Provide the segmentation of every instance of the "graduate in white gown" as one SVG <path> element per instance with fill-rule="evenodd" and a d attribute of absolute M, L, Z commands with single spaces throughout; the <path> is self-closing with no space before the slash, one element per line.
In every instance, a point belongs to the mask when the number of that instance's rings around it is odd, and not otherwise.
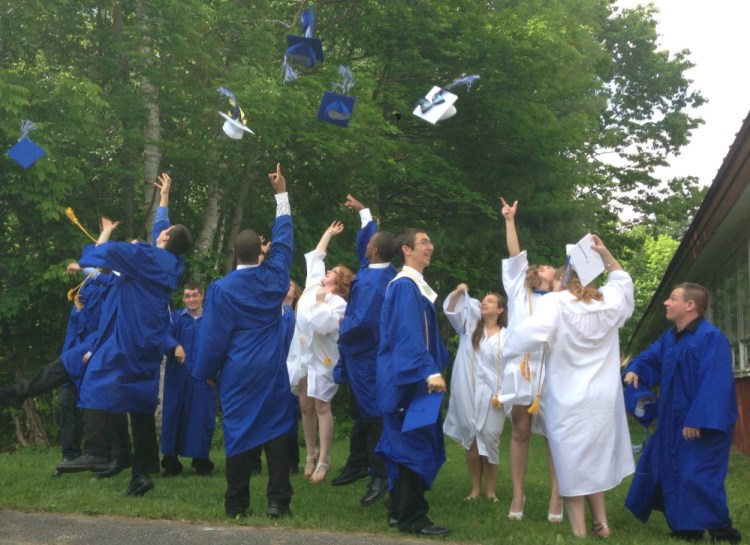
<path fill-rule="evenodd" d="M 501 400 L 512 421 L 512 430 L 509 461 L 510 465 L 513 496 L 508 515 L 509 520 L 522 520 L 526 499 L 524 492 L 524 484 L 529 452 L 529 446 L 532 431 L 544 435 L 544 416 L 535 400 L 544 380 L 542 362 L 543 355 L 540 349 L 523 354 L 515 360 L 506 360 L 503 371 L 503 379 L 501 389 Z M 515 225 L 518 200 L 511 206 L 501 197 L 502 208 L 501 212 L 505 220 L 507 248 L 510 256 L 502 261 L 502 283 L 508 298 L 508 316 L 509 330 L 514 328 L 524 318 L 534 313 L 541 297 L 552 290 L 555 268 L 549 265 L 529 265 L 526 251 L 521 251 Z M 551 454 L 547 444 L 547 455 L 550 478 L 550 494 L 547 519 L 552 523 L 561 523 L 563 519 L 562 504 Z"/>
<path fill-rule="evenodd" d="M 333 420 L 330 403 L 339 388 L 333 378 L 333 367 L 338 364 L 339 354 L 337 343 L 340 323 L 344 315 L 354 274 L 346 267 L 340 264 L 326 272 L 324 260 L 328 245 L 332 237 L 341 233 L 344 228 L 342 223 L 335 221 L 326 229 L 314 251 L 306 253 L 307 275 L 305 288 L 297 303 L 296 316 L 296 326 L 287 361 L 291 386 L 299 395 L 307 454 L 304 475 L 313 484 L 320 483 L 326 478 L 330 463 L 329 454 L 333 436 Z M 319 435 L 319 451 L 316 451 L 316 428 Z"/>
<path fill-rule="evenodd" d="M 634 307 L 633 284 L 629 275 L 623 270 L 598 237 L 594 236 L 592 249 L 599 254 L 609 273 L 606 284 L 598 290 L 593 284 L 582 287 L 575 271 L 570 269 L 558 271 L 562 291 L 549 294 L 541 298 L 534 313 L 509 332 L 502 351 L 504 358 L 513 358 L 532 350 L 539 350 L 547 343 L 546 375 L 541 399 L 548 439 L 573 534 L 582 537 L 586 535 L 584 497 L 588 500 L 592 518 L 592 531 L 601 538 L 609 536 L 603 491 L 615 488 L 626 476 L 635 472 L 624 403 L 620 372 L 619 330 L 631 315 Z"/>
<path fill-rule="evenodd" d="M 502 363 L 501 348 L 507 324 L 507 311 L 505 301 L 499 294 L 489 293 L 480 301 L 469 297 L 468 285 L 461 283 L 444 302 L 444 311 L 451 324 L 461 338 L 451 376 L 449 407 L 444 425 L 445 434 L 459 442 L 466 450 L 466 461 L 473 488 L 465 500 L 472 500 L 480 498 L 482 477 L 485 482 L 485 496 L 494 502 L 498 501 L 495 490 L 499 464 L 498 447 L 506 415 L 499 400 Z"/>

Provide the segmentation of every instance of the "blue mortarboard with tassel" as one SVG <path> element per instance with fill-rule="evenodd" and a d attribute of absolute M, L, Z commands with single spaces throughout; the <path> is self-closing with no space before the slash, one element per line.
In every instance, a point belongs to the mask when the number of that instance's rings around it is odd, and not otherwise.
<path fill-rule="evenodd" d="M 626 410 L 636 418 L 638 422 L 647 427 L 657 418 L 657 407 L 658 399 L 656 395 L 653 391 L 645 387 L 635 388 L 631 383 L 625 387 L 623 391 Z"/>
<path fill-rule="evenodd" d="M 427 95 L 419 100 L 413 112 L 414 115 L 432 124 L 449 118 L 455 115 L 457 111 L 454 105 L 459 97 L 449 91 L 461 85 L 465 85 L 469 90 L 476 81 L 480 79 L 480 75 L 470 75 L 455 80 L 451 83 L 442 87 L 434 86 Z"/>
<path fill-rule="evenodd" d="M 301 24 L 303 35 L 287 35 L 287 48 L 282 66 L 285 82 L 295 81 L 299 77 L 289 62 L 292 61 L 299 63 L 309 68 L 314 68 L 315 64 L 322 61 L 324 57 L 321 41 L 313 36 L 314 26 L 314 10 L 312 6 L 309 9 L 302 12 L 301 19 Z"/>
<path fill-rule="evenodd" d="M 220 87 L 217 91 L 220 95 L 229 98 L 230 110 L 228 113 L 218 112 L 225 120 L 223 127 L 224 134 L 233 139 L 238 140 L 242 138 L 244 132 L 255 134 L 252 130 L 247 127 L 247 121 L 244 113 L 238 104 L 236 96 L 228 89 L 224 87 Z"/>
<path fill-rule="evenodd" d="M 21 125 L 21 136 L 18 142 L 6 152 L 10 157 L 26 170 L 47 152 L 28 137 L 28 133 L 37 126 L 32 121 L 24 120 Z"/>
<path fill-rule="evenodd" d="M 346 128 L 354 110 L 355 98 L 346 95 L 354 84 L 353 74 L 350 68 L 345 66 L 339 66 L 339 72 L 340 76 L 339 81 L 333 84 L 333 91 L 326 91 L 322 99 L 317 116 L 317 120 L 338 125 Z M 341 94 L 335 91 L 341 89 Z"/>

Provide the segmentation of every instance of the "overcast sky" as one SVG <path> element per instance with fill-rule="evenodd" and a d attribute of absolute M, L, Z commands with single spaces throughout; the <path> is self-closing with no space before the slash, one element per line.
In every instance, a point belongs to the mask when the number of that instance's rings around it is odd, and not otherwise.
<path fill-rule="evenodd" d="M 660 46 L 672 52 L 687 48 L 691 51 L 690 58 L 696 66 L 687 73 L 687 77 L 693 80 L 693 87 L 709 100 L 707 104 L 695 111 L 706 123 L 694 131 L 690 144 L 683 149 L 680 156 L 670 158 L 671 168 L 656 174 L 663 179 L 690 175 L 698 177 L 704 186 L 712 182 L 745 118 L 750 112 L 750 73 L 745 55 L 748 49 L 746 31 L 750 16 L 750 0 L 656 0 L 652 2 L 661 12 L 657 15 Z M 617 0 L 618 6 L 627 7 L 650 3 L 636 0 Z"/>

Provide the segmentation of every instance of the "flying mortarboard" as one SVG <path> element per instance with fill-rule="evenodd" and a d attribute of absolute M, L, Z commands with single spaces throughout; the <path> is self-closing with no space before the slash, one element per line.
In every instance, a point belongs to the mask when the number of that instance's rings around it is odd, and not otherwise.
<path fill-rule="evenodd" d="M 458 95 L 448 92 L 460 85 L 466 85 L 468 90 L 481 77 L 478 75 L 472 75 L 458 79 L 443 87 L 434 86 L 427 94 L 427 95 L 419 100 L 413 112 L 414 115 L 432 124 L 436 124 L 439 121 L 447 119 L 455 115 L 457 111 L 454 105 L 458 99 Z"/>
<path fill-rule="evenodd" d="M 322 99 L 317 116 L 319 121 L 327 122 L 338 125 L 343 127 L 347 127 L 353 111 L 356 98 L 345 95 L 354 84 L 353 76 L 350 68 L 343 66 L 339 66 L 340 80 L 333 85 L 333 91 L 326 91 Z M 343 94 L 334 91 L 340 88 Z"/>
<path fill-rule="evenodd" d="M 606 269 L 600 255 L 592 249 L 593 241 L 593 236 L 589 233 L 574 245 L 566 245 L 566 252 L 568 255 L 568 269 L 562 281 L 563 286 L 567 285 L 568 275 L 571 268 L 577 273 L 582 286 L 586 286 L 598 277 Z"/>
<path fill-rule="evenodd" d="M 313 68 L 317 62 L 323 61 L 323 55 L 322 42 L 313 36 L 314 24 L 314 10 L 312 6 L 308 10 L 304 10 L 301 15 L 301 24 L 303 35 L 287 35 L 287 48 L 282 66 L 285 82 L 295 81 L 299 77 L 288 61 L 295 61 L 302 64 L 308 68 Z"/>
<path fill-rule="evenodd" d="M 223 127 L 223 131 L 228 137 L 239 141 L 243 136 L 244 132 L 255 133 L 246 126 L 247 122 L 244 112 L 239 106 L 235 95 L 227 88 L 221 87 L 217 90 L 219 94 L 228 98 L 231 108 L 230 112 L 227 114 L 220 112 L 219 113 L 225 120 Z"/>
<path fill-rule="evenodd" d="M 32 121 L 24 120 L 21 125 L 22 134 L 17 143 L 6 152 L 10 157 L 25 169 L 27 169 L 46 153 L 44 149 L 34 142 L 28 137 L 28 133 L 36 127 Z"/>

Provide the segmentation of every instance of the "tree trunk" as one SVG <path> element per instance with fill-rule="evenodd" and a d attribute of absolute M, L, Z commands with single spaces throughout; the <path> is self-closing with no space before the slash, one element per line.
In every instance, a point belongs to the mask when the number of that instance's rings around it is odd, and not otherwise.
<path fill-rule="evenodd" d="M 228 235 L 225 241 L 225 274 L 231 272 L 234 262 L 234 250 L 233 252 L 234 241 L 240 229 L 242 223 L 245 203 L 252 181 L 252 167 L 255 163 L 255 160 L 249 160 L 243 170 L 242 177 L 239 189 L 237 193 L 231 222 Z"/>
<path fill-rule="evenodd" d="M 216 179 L 209 181 L 208 194 L 208 198 L 205 205 L 201 229 L 196 239 L 194 247 L 194 251 L 205 255 L 209 253 L 217 230 L 220 216 L 220 203 L 222 192 L 220 185 Z M 226 165 L 222 164 L 219 169 L 220 171 L 226 171 Z"/>
<path fill-rule="evenodd" d="M 154 185 L 160 168 L 161 150 L 158 144 L 160 140 L 160 108 L 158 103 L 159 87 L 146 75 L 155 62 L 151 44 L 149 19 L 143 4 L 139 3 L 136 8 L 136 13 L 142 33 L 142 41 L 138 48 L 138 53 L 142 61 L 143 71 L 139 78 L 141 90 L 147 115 L 144 131 L 145 144 L 144 149 L 144 169 L 143 173 L 144 189 L 143 205 L 148 208 L 146 225 L 152 225 L 157 201 L 155 195 L 157 190 Z"/>

